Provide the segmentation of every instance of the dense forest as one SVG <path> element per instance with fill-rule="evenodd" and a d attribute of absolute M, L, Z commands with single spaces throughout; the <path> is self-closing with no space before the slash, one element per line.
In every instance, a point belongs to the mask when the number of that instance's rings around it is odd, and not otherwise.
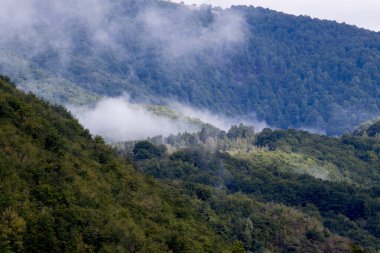
<path fill-rule="evenodd" d="M 100 136 L 93 136 L 76 121 L 64 107 L 50 105 L 34 96 L 17 90 L 8 77 L 0 76 L 0 83 L 0 201 L 0 248 L 2 252 L 242 252 L 248 250 L 258 252 L 266 251 L 277 252 L 333 252 L 360 252 L 365 248 L 371 252 L 377 249 L 379 242 L 378 198 L 380 193 L 376 187 L 361 188 L 354 185 L 322 181 L 311 177 L 282 172 L 274 168 L 234 157 L 225 152 L 210 151 L 200 147 L 180 149 L 170 154 L 163 144 L 156 146 L 146 141 L 137 143 L 132 150 L 132 157 L 128 159 L 116 156 L 116 150 L 106 145 Z M 226 136 L 232 139 L 265 140 L 259 135 L 253 135 L 252 127 L 236 126 Z M 264 137 L 276 144 L 276 139 Z M 208 139 L 208 133 L 202 133 L 204 138 Z"/>
<path fill-rule="evenodd" d="M 297 209 L 321 222 L 326 228 L 341 236 L 348 238 L 371 252 L 376 252 L 380 244 L 380 205 L 379 198 L 380 162 L 379 120 L 362 125 L 355 133 L 337 138 L 312 134 L 304 131 L 264 129 L 261 133 L 255 133 L 253 127 L 241 125 L 233 127 L 227 132 L 211 128 L 204 128 L 198 133 L 185 133 L 164 138 L 160 136 L 143 141 L 120 143 L 116 145 L 118 152 L 133 159 L 140 170 L 164 181 L 178 181 L 184 184 L 193 184 L 231 194 L 238 194 L 264 202 L 283 204 Z M 242 230 L 238 237 L 249 250 L 258 251 L 257 245 Z M 211 206 L 214 200 L 202 191 L 195 191 L 202 198 L 209 199 Z"/>
<path fill-rule="evenodd" d="M 209 252 L 232 253 L 255 252 L 330 252 L 377 253 L 380 249 L 380 33 L 330 21 L 290 15 L 258 7 L 236 6 L 224 9 L 207 5 L 193 6 L 157 0 L 113 0 L 51 1 L 34 0 L 24 4 L 9 1 L 3 5 L 0 17 L 0 149 L 0 252 L 173 252 Z M 85 108 L 83 114 L 95 109 L 103 97 L 118 97 L 136 110 L 115 112 L 114 106 L 105 112 L 121 116 L 128 113 L 133 116 L 117 123 L 126 131 L 130 122 L 164 128 L 163 124 L 185 126 L 186 132 L 164 136 L 139 135 L 150 138 L 131 141 L 96 135 L 81 125 L 67 108 Z M 232 126 L 228 131 L 222 127 L 238 120 L 242 122 L 260 122 L 259 131 L 247 123 Z M 149 114 L 149 120 L 138 116 Z M 151 128 L 140 128 L 146 133 Z"/>
<path fill-rule="evenodd" d="M 31 15 L 30 20 L 15 20 L 15 24 L 26 22 L 27 31 L 15 25 L 13 30 L 8 29 L 0 41 L 1 49 L 0 71 L 11 76 L 25 89 L 56 102 L 73 103 L 93 103 L 100 95 L 117 96 L 126 92 L 136 99 L 152 100 L 156 103 L 165 103 L 169 99 L 179 100 L 194 106 L 225 114 L 265 120 L 270 126 L 284 128 L 307 128 L 333 135 L 338 135 L 351 130 L 360 123 L 380 114 L 379 90 L 380 76 L 380 34 L 352 26 L 300 16 L 293 16 L 261 8 L 238 6 L 227 9 L 214 8 L 205 5 L 196 8 L 157 0 L 120 0 L 116 1 L 103 1 L 101 10 L 95 9 L 98 19 L 92 19 L 79 3 L 79 12 L 64 8 L 57 10 L 55 5 L 48 5 L 44 8 L 36 8 L 36 16 Z M 62 17 L 61 23 L 54 22 L 56 17 Z"/>
<path fill-rule="evenodd" d="M 198 211 L 199 201 L 169 187 L 164 187 L 150 178 L 142 175 L 136 171 L 129 161 L 117 158 L 113 149 L 105 145 L 101 137 L 93 137 L 61 106 L 52 106 L 30 94 L 26 95 L 14 88 L 7 78 L 1 77 L 0 86 L 0 252 L 7 252 L 195 252 L 231 252 L 235 252 L 233 241 L 229 242 L 216 233 Z M 240 244 L 235 242 L 237 250 Z"/>

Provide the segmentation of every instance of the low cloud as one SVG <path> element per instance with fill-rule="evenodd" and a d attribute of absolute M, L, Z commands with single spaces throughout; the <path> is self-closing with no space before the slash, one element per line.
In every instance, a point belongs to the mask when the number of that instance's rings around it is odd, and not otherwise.
<path fill-rule="evenodd" d="M 171 12 L 157 8 L 151 8 L 141 13 L 138 19 L 143 25 L 144 29 L 145 37 L 150 42 L 154 42 L 156 47 L 159 47 L 162 51 L 164 56 L 170 59 L 180 57 L 187 57 L 201 53 L 207 50 L 216 52 L 220 54 L 226 47 L 233 47 L 246 41 L 247 25 L 245 20 L 240 13 L 230 10 L 225 10 L 222 12 L 211 9 L 211 6 L 203 5 L 194 11 L 187 8 L 178 8 Z M 204 21 L 203 24 L 193 17 L 196 15 L 200 15 Z"/>
<path fill-rule="evenodd" d="M 201 127 L 198 125 L 190 123 L 185 120 L 172 119 L 168 117 L 160 116 L 156 115 L 149 110 L 145 104 L 131 102 L 127 95 L 116 98 L 105 98 L 99 101 L 94 107 L 84 106 L 67 106 L 79 121 L 94 134 L 103 136 L 109 142 L 144 139 L 159 135 L 166 136 L 183 132 L 194 132 L 199 131 Z M 249 125 L 254 125 L 256 130 L 258 131 L 267 126 L 264 122 L 249 121 L 236 118 L 230 118 L 219 115 L 212 114 L 206 110 L 192 108 L 178 103 L 172 103 L 168 106 L 180 115 L 201 119 L 203 122 L 211 124 L 223 130 L 228 130 L 232 125 L 242 123 Z"/>
<path fill-rule="evenodd" d="M 98 102 L 95 107 L 68 107 L 82 124 L 94 134 L 100 135 L 110 141 L 118 141 L 142 139 L 152 136 L 161 135 L 165 136 L 174 133 L 188 131 L 192 132 L 197 130 L 196 127 L 185 123 L 167 118 L 157 116 L 147 110 L 143 105 L 135 104 L 129 101 L 128 96 L 116 98 L 105 98 Z"/>
<path fill-rule="evenodd" d="M 53 70 L 59 74 L 58 69 L 70 67 L 70 61 L 76 54 L 76 50 L 83 50 L 82 45 L 91 53 L 100 52 L 109 54 L 124 61 L 131 60 L 127 50 L 140 48 L 141 54 L 150 53 L 152 48 L 157 49 L 162 60 L 172 60 L 172 57 L 187 56 L 199 53 L 206 49 L 213 49 L 229 47 L 242 42 L 246 39 L 246 24 L 244 19 L 239 13 L 229 10 L 215 12 L 209 5 L 193 9 L 187 8 L 166 8 L 154 1 L 149 4 L 136 5 L 131 1 L 122 2 L 109 0 L 85 0 L 81 1 L 67 0 L 59 0 L 51 2 L 40 0 L 3 0 L 0 9 L 0 51 L 16 54 L 30 60 L 44 56 L 54 57 L 55 64 L 60 64 L 59 68 Z M 204 23 L 198 21 L 198 15 L 203 16 Z M 6 59 L 2 58 L 0 64 L 7 64 Z"/>

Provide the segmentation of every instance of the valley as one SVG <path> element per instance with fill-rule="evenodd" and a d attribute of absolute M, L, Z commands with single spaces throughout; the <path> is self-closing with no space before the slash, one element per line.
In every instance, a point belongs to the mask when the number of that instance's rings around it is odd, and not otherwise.
<path fill-rule="evenodd" d="M 214 7 L 210 5 L 189 5 L 156 0 L 114 0 L 52 1 L 33 0 L 26 2 L 5 0 L 0 12 L 0 252 L 118 252 L 210 252 L 229 253 L 308 252 L 377 253 L 380 249 L 380 33 L 337 22 L 287 14 L 253 6 Z"/>

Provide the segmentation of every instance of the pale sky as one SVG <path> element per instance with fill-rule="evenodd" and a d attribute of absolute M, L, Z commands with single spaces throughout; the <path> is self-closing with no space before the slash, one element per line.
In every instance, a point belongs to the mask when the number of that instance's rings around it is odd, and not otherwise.
<path fill-rule="evenodd" d="M 300 15 L 306 15 L 322 19 L 335 20 L 339 22 L 343 22 L 376 31 L 380 31 L 380 0 L 184 0 L 185 4 L 195 4 L 199 5 L 203 3 L 210 4 L 214 6 L 229 7 L 232 5 L 248 5 L 259 6 L 291 14 Z M 181 2 L 182 0 L 172 0 L 172 2 Z"/>

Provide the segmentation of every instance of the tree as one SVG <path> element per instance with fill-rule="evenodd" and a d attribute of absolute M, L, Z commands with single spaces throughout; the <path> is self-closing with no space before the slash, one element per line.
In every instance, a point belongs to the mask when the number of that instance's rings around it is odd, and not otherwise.
<path fill-rule="evenodd" d="M 143 160 L 147 159 L 158 158 L 162 156 L 166 151 L 165 145 L 161 145 L 158 147 L 147 141 L 137 142 L 133 150 L 133 155 L 135 160 Z"/>

